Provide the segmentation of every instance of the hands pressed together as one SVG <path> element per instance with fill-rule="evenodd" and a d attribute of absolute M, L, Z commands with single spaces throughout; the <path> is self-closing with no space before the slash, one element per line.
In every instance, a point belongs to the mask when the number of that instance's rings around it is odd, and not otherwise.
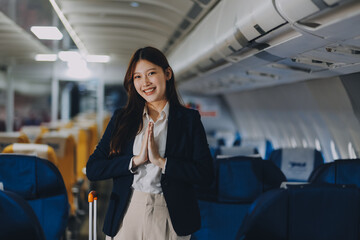
<path fill-rule="evenodd" d="M 132 165 L 134 169 L 135 168 L 149 161 L 155 165 L 159 166 L 162 170 L 164 167 L 165 163 L 165 159 L 160 156 L 154 137 L 154 133 L 153 129 L 154 127 L 154 123 L 150 122 L 149 121 L 148 127 L 147 125 L 146 131 L 142 140 L 141 151 L 140 149 L 140 154 L 136 156 L 134 156 Z"/>

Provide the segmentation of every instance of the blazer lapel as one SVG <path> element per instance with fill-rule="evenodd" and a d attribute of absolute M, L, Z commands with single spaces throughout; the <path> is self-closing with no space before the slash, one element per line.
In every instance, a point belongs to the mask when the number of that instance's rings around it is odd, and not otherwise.
<path fill-rule="evenodd" d="M 179 131 L 181 131 L 180 126 L 181 126 L 180 119 L 182 115 L 181 107 L 180 109 L 179 107 L 172 105 L 170 105 L 168 120 L 168 128 L 166 145 L 165 156 L 166 157 L 173 152 L 175 152 L 176 145 L 176 141 L 178 134 Z"/>

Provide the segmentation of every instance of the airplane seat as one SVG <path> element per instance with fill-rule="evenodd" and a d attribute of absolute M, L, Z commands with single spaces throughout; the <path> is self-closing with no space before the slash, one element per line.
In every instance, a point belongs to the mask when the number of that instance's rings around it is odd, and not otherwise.
<path fill-rule="evenodd" d="M 20 132 L 0 132 L 0 152 L 7 146 L 14 143 L 30 143 L 30 141 L 29 139 L 24 133 Z"/>
<path fill-rule="evenodd" d="M 22 126 L 20 132 L 24 133 L 29 139 L 31 143 L 35 142 L 36 139 L 42 134 L 49 131 L 48 130 L 46 127 L 42 126 Z"/>
<path fill-rule="evenodd" d="M 240 146 L 242 142 L 242 140 L 241 136 L 239 132 L 236 132 L 235 134 L 235 138 L 233 144 L 233 146 Z"/>
<path fill-rule="evenodd" d="M 216 138 L 215 137 L 208 134 L 206 137 L 207 137 L 207 140 L 209 147 L 217 148 L 218 147 L 218 143 Z"/>
<path fill-rule="evenodd" d="M 218 155 L 229 157 L 236 156 L 255 156 L 259 154 L 258 150 L 256 147 L 250 146 L 229 146 L 231 147 L 225 146 L 220 146 Z"/>
<path fill-rule="evenodd" d="M 58 161 L 58 167 L 61 174 L 64 180 L 65 185 L 67 190 L 69 203 L 71 208 L 71 215 L 75 215 L 77 209 L 76 205 L 78 200 L 74 198 L 74 193 L 76 196 L 79 192 L 78 189 L 75 189 L 77 181 L 76 172 L 76 144 L 73 135 L 67 132 L 55 131 L 45 133 L 39 137 L 35 143 L 46 144 L 54 148 Z M 73 194 L 73 187 L 75 191 Z"/>
<path fill-rule="evenodd" d="M 77 189 L 75 203 L 77 209 L 77 213 L 81 214 L 81 215 L 85 214 L 85 208 L 88 204 L 87 200 L 87 196 L 89 189 L 89 182 L 86 176 L 85 172 L 86 164 L 89 158 L 90 154 L 91 129 L 85 126 L 81 126 L 80 124 L 74 123 L 73 128 L 62 128 L 61 131 L 69 133 L 73 136 L 76 143 L 76 177 L 77 175 L 76 183 L 76 187 L 73 187 L 73 190 Z"/>
<path fill-rule="evenodd" d="M 324 163 L 324 159 L 321 152 L 311 148 L 282 148 L 272 151 L 268 160 L 269 160 L 275 163 L 279 167 L 286 177 L 288 182 L 298 182 L 307 181 L 312 171 Z"/>
<path fill-rule="evenodd" d="M 203 198 L 198 200 L 201 216 L 201 229 L 193 234 L 191 239 L 234 239 L 238 230 L 247 211 L 252 202 L 262 193 L 271 189 L 279 188 L 281 183 L 286 179 L 282 172 L 271 162 L 267 161 L 263 161 L 260 157 L 252 157 L 239 156 L 220 159 L 216 159 L 215 166 L 215 191 L 208 193 L 213 196 L 207 199 Z"/>
<path fill-rule="evenodd" d="M 18 239 L 41 240 L 45 240 L 44 232 L 39 222 L 37 217 L 29 204 L 22 198 L 16 194 L 11 192 L 5 191 L 0 190 L 0 207 L 1 211 L 0 218 L 0 239 Z"/>
<path fill-rule="evenodd" d="M 257 149 L 260 155 L 263 159 L 268 159 L 270 155 L 273 150 L 273 146 L 271 142 L 267 139 L 263 138 L 243 138 L 241 142 L 241 146 L 246 147 L 252 147 Z"/>
<path fill-rule="evenodd" d="M 58 161 L 54 150 L 51 146 L 44 144 L 24 143 L 16 143 L 9 145 L 1 152 L 4 153 L 13 153 L 25 155 L 29 155 L 38 156 L 39 158 L 46 159 L 53 163 L 56 167 L 58 165 Z"/>
<path fill-rule="evenodd" d="M 339 184 L 355 184 L 360 190 L 360 159 L 342 159 L 340 160 L 335 160 L 334 162 L 326 163 L 315 169 L 309 178 L 309 182 L 318 184 L 322 183 Z"/>
<path fill-rule="evenodd" d="M 219 153 L 220 149 L 217 147 L 215 147 L 209 146 L 209 148 L 211 155 L 213 158 L 214 160 L 216 157 Z"/>
<path fill-rule="evenodd" d="M 2 182 L 4 190 L 13 192 L 21 196 L 33 209 L 43 229 L 46 239 L 60 239 L 64 234 L 67 226 L 69 213 L 69 206 L 67 194 L 63 179 L 57 167 L 49 161 L 35 156 L 14 154 L 0 154 L 0 182 Z"/>
<path fill-rule="evenodd" d="M 235 239 L 248 240 L 335 240 L 343 239 L 352 240 L 359 239 L 359 213 L 360 207 L 359 202 L 360 198 L 358 189 L 351 185 L 324 185 L 307 184 L 303 185 L 293 185 L 286 189 L 274 189 L 263 194 L 253 202 Z"/>
<path fill-rule="evenodd" d="M 66 132 L 74 137 L 75 142 L 76 146 L 76 169 L 77 181 L 82 180 L 87 176 L 84 172 L 84 168 L 86 167 L 86 163 L 90 155 L 89 150 L 90 138 L 90 134 L 88 129 L 84 127 L 76 126 L 71 127 L 73 128 L 65 128 L 61 129 L 62 132 Z"/>

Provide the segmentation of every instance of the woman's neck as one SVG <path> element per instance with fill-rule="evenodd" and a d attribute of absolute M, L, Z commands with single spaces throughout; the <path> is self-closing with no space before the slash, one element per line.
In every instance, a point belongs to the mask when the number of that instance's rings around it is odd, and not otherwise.
<path fill-rule="evenodd" d="M 164 101 L 160 101 L 152 103 L 146 103 L 147 108 L 149 116 L 153 119 L 154 122 L 156 122 L 159 117 L 161 112 L 164 108 L 167 102 L 167 100 L 162 100 Z"/>

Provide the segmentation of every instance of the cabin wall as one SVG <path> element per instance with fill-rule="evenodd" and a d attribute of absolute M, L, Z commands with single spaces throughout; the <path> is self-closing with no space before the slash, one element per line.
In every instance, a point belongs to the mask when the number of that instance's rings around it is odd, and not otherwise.
<path fill-rule="evenodd" d="M 229 108 L 223 98 L 219 96 L 205 96 L 195 95 L 184 93 L 180 93 L 182 99 L 184 104 L 189 107 L 196 109 L 200 112 L 202 121 L 205 129 L 209 133 L 215 131 L 231 132 L 235 132 L 237 128 L 234 121 L 232 116 L 230 114 Z"/>
<path fill-rule="evenodd" d="M 272 141 L 274 148 L 287 147 L 308 147 L 321 148 L 326 161 L 328 162 L 338 158 L 350 158 L 354 153 L 359 158 L 360 140 L 360 126 L 359 121 L 356 117 L 348 93 L 345 88 L 343 82 L 339 77 L 325 79 L 319 79 L 243 92 L 232 93 L 223 95 L 230 108 L 230 110 L 235 119 L 236 124 L 242 137 L 265 137 Z"/>

